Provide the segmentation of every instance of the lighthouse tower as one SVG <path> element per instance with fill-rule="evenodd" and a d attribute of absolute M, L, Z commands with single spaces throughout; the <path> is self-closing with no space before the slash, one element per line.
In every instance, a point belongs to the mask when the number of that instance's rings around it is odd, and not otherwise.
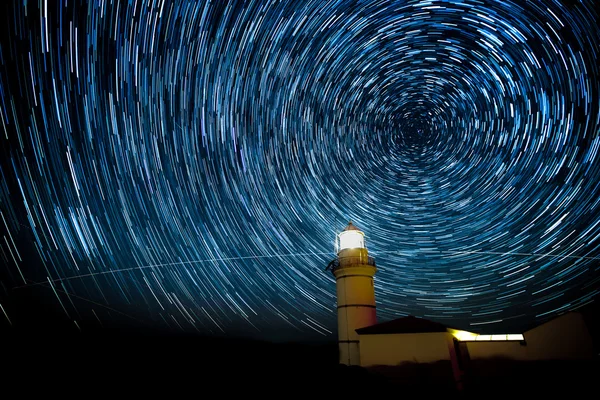
<path fill-rule="evenodd" d="M 332 271 L 336 279 L 338 322 L 338 335 L 340 363 L 348 365 L 360 365 L 359 340 L 355 330 L 364 327 L 374 325 L 376 321 L 376 308 L 373 277 L 376 271 L 374 259 L 368 256 L 368 252 L 365 246 L 364 233 L 350 222 L 347 227 L 336 237 L 336 246 L 337 258 L 330 262 L 327 269 Z"/>

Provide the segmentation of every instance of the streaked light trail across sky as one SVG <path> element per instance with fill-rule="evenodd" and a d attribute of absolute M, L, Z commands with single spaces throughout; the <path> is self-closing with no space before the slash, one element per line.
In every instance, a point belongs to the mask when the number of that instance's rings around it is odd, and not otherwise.
<path fill-rule="evenodd" d="M 9 1 L 3 4 L 0 56 L 0 319 L 6 327 L 16 324 L 10 298 L 18 290 L 43 290 L 55 293 L 56 307 L 83 330 L 111 321 L 117 311 L 147 325 L 178 331 L 254 336 L 273 340 L 335 336 L 335 284 L 324 268 L 333 256 L 334 236 L 351 220 L 366 233 L 368 249 L 377 260 L 376 291 L 379 321 L 410 314 L 468 328 L 485 329 L 501 323 L 511 332 L 590 302 L 600 288 L 600 87 L 598 15 L 593 1 L 235 1 Z"/>

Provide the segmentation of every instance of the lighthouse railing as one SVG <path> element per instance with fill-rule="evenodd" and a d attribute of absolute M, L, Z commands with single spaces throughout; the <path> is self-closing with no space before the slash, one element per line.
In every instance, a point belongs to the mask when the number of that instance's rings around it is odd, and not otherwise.
<path fill-rule="evenodd" d="M 376 267 L 375 259 L 371 256 L 365 257 L 355 256 L 357 257 L 344 257 L 344 263 L 346 266 L 355 265 L 367 265 L 371 266 Z M 337 269 L 341 268 L 340 259 L 337 257 L 331 261 L 328 265 L 325 270 L 329 270 L 333 273 Z"/>

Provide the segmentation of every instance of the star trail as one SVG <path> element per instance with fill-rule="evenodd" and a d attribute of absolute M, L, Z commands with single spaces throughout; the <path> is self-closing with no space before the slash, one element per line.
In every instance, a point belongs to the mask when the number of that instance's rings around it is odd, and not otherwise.
<path fill-rule="evenodd" d="M 274 340 L 336 336 L 335 281 L 324 269 L 334 255 L 334 237 L 351 220 L 366 233 L 367 247 L 379 266 L 375 281 L 379 322 L 410 314 L 478 331 L 500 327 L 514 331 L 591 302 L 600 288 L 600 86 L 598 13 L 592 1 L 327 1 L 183 1 L 153 0 L 53 1 L 7 1 L 2 17 L 4 35 L 0 49 L 0 222 L 1 320 L 4 327 L 14 325 L 19 311 L 10 307 L 12 295 L 48 293 L 55 309 L 82 331 L 117 319 L 168 330 L 224 335 L 247 335 Z"/>

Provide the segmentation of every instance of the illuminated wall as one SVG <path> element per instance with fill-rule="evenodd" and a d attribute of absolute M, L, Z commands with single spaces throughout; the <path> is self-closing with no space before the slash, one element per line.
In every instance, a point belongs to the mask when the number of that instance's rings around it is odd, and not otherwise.
<path fill-rule="evenodd" d="M 592 358 L 594 354 L 593 341 L 581 314 L 576 312 L 570 312 L 528 331 L 523 334 L 524 341 L 512 340 L 521 336 L 516 334 L 485 336 L 463 331 L 448 330 L 450 332 L 398 334 L 359 334 L 360 346 L 360 365 L 364 367 L 379 365 L 395 366 L 405 362 L 428 363 L 444 360 L 450 360 L 455 373 L 458 371 L 457 358 L 475 360 L 495 358 L 506 358 L 516 360 L 563 360 Z M 457 354 L 455 346 L 459 340 L 461 349 Z"/>
<path fill-rule="evenodd" d="M 466 342 L 468 353 L 471 360 L 494 358 L 508 358 L 518 360 L 524 360 L 528 359 L 526 347 L 517 342 L 483 342 Z"/>
<path fill-rule="evenodd" d="M 395 366 L 405 362 L 428 363 L 435 362 L 441 360 L 451 360 L 451 350 L 453 346 L 453 336 L 449 333 L 439 333 L 390 334 L 376 334 L 370 335 L 366 334 L 360 335 L 360 354 L 361 366 L 365 367 L 377 365 L 384 365 Z"/>

